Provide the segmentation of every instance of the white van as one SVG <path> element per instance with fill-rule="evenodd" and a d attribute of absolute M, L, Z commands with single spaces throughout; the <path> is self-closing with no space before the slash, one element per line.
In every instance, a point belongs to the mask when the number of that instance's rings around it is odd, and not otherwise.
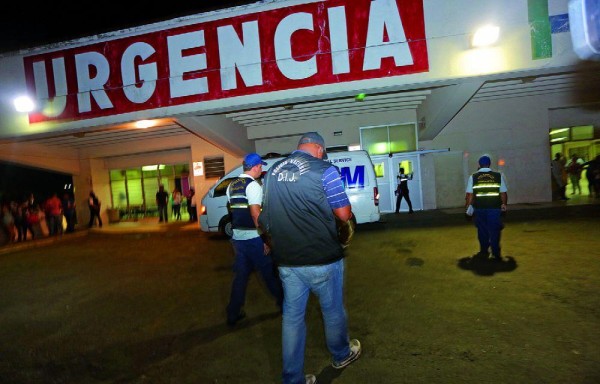
<path fill-rule="evenodd" d="M 328 152 L 328 161 L 339 168 L 346 190 L 352 206 L 352 210 L 357 224 L 380 221 L 379 195 L 376 177 L 372 162 L 367 152 L 360 149 L 360 151 Z M 242 166 L 240 165 L 221 178 L 217 182 L 202 198 L 200 210 L 200 222 L 201 230 L 205 232 L 219 232 L 229 237 L 232 235 L 231 221 L 228 212 L 226 190 L 230 182 L 242 173 Z M 270 166 L 284 157 L 263 158 L 267 165 L 263 166 L 263 171 L 268 170 Z"/>

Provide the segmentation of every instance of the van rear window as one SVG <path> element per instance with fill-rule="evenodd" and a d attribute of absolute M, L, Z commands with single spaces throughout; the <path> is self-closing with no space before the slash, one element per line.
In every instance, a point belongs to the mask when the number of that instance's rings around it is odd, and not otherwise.
<path fill-rule="evenodd" d="M 213 197 L 216 197 L 225 196 L 227 188 L 232 181 L 237 178 L 229 178 L 222 180 L 215 188 Z"/>

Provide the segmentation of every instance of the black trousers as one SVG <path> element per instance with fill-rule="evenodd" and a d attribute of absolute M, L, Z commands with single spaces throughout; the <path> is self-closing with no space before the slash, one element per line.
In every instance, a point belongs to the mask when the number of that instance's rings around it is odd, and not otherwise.
<path fill-rule="evenodd" d="M 412 204 L 409 195 L 409 190 L 407 189 L 399 189 L 395 192 L 397 192 L 396 206 L 395 213 L 399 213 L 400 208 L 402 199 L 403 197 L 405 199 L 407 203 L 409 208 L 409 212 L 413 212 Z"/>

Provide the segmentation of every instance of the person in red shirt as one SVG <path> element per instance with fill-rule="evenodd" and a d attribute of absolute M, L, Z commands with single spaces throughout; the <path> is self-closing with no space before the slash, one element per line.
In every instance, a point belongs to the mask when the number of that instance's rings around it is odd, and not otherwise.
<path fill-rule="evenodd" d="M 49 236 L 56 236 L 62 233 L 62 204 L 56 193 L 53 193 L 51 197 L 47 200 L 45 205 L 47 216 L 49 231 Z"/>

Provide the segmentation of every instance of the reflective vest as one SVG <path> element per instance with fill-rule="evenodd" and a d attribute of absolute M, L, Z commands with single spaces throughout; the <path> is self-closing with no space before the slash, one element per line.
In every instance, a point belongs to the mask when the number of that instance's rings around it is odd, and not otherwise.
<path fill-rule="evenodd" d="M 410 176 L 407 174 L 399 174 L 397 177 L 398 182 L 398 186 L 397 189 L 405 191 L 408 190 L 408 186 L 407 182 L 412 179 L 412 176 Z"/>
<path fill-rule="evenodd" d="M 502 203 L 500 195 L 501 177 L 501 173 L 490 171 L 483 172 L 478 172 L 472 175 L 473 181 L 474 207 L 481 209 L 500 209 Z"/>
<path fill-rule="evenodd" d="M 229 207 L 231 216 L 232 228 L 237 229 L 256 229 L 256 226 L 252 218 L 249 207 L 246 191 L 247 186 L 255 180 L 247 177 L 238 177 L 229 184 Z"/>

